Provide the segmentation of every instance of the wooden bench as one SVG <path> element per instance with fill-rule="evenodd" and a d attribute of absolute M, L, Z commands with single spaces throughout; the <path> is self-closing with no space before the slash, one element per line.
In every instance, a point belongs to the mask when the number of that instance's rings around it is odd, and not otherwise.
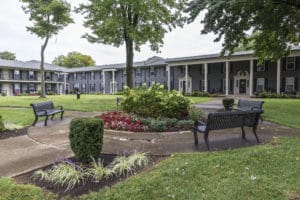
<path fill-rule="evenodd" d="M 58 113 L 61 113 L 60 118 L 63 119 L 63 117 L 64 111 L 62 106 L 58 106 L 56 107 L 60 109 L 55 109 L 54 105 L 52 101 L 48 101 L 46 102 L 33 103 L 29 105 L 33 108 L 33 109 L 35 117 L 35 120 L 33 124 L 32 124 L 34 127 L 38 119 L 38 117 L 46 117 L 44 123 L 45 126 L 47 126 L 47 121 L 49 116 L 51 116 L 51 119 L 53 119 L 54 115 Z"/>
<path fill-rule="evenodd" d="M 210 113 L 208 116 L 206 124 L 202 122 L 200 122 L 196 123 L 193 131 L 194 133 L 194 139 L 195 145 L 198 145 L 198 137 L 197 133 L 200 132 L 204 133 L 204 140 L 209 151 L 210 149 L 208 137 L 210 131 L 215 130 L 233 128 L 240 127 L 242 131 L 242 138 L 246 140 L 244 128 L 245 126 L 250 127 L 252 127 L 253 131 L 253 133 L 256 137 L 257 143 L 259 143 L 259 139 L 256 132 L 260 116 L 260 114 L 263 112 L 258 110 L 255 110 L 251 111 L 244 111 L 224 112 Z"/>
<path fill-rule="evenodd" d="M 249 100 L 239 99 L 237 106 L 238 107 L 232 108 L 232 109 L 240 111 L 259 110 L 262 110 L 262 108 L 264 101 L 259 101 Z"/>

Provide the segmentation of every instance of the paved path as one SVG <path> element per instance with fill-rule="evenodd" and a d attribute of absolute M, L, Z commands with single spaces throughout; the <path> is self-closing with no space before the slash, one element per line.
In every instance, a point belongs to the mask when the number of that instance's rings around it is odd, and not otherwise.
<path fill-rule="evenodd" d="M 77 116 L 95 116 L 100 113 L 67 112 L 67 116 L 62 121 L 58 119 L 50 120 L 47 127 L 43 126 L 43 122 L 37 123 L 37 126 L 28 128 L 28 135 L 11 138 L 0 141 L 0 177 L 5 176 L 14 176 L 50 164 L 55 161 L 74 155 L 70 149 L 68 137 L 69 125 L 71 119 Z M 148 152 L 152 154 L 167 155 L 177 152 L 190 152 L 207 151 L 201 134 L 199 137 L 199 146 L 194 146 L 193 134 L 189 131 L 182 132 L 160 133 L 133 133 L 110 131 L 105 131 L 104 136 L 104 144 L 101 152 L 111 154 L 120 154 L 137 150 L 139 151 Z M 210 141 L 211 146 L 213 150 L 228 149 L 256 145 L 256 141 L 252 133 L 251 129 L 246 129 L 247 141 L 242 141 L 240 128 L 236 128 L 211 132 Z M 264 143 L 269 141 L 275 136 L 300 136 L 300 130 L 288 128 L 271 123 L 263 122 L 259 127 L 258 133 L 261 141 Z M 218 109 L 221 104 L 221 99 L 216 100 L 198 105 L 197 106 L 207 110 Z"/>

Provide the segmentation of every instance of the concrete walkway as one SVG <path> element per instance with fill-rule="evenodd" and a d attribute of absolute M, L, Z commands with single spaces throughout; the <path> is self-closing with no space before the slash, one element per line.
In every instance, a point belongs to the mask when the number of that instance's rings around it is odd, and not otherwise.
<path fill-rule="evenodd" d="M 0 177 L 7 176 L 15 176 L 41 167 L 74 155 L 70 149 L 68 137 L 69 129 L 69 125 L 72 118 L 79 116 L 96 116 L 100 113 L 84 112 L 67 112 L 67 116 L 62 121 L 58 119 L 50 120 L 47 127 L 43 126 L 43 122 L 37 123 L 37 126 L 28 128 L 28 135 L 0 140 Z M 102 153 L 111 154 L 122 154 L 126 152 L 138 151 L 147 152 L 151 154 L 168 155 L 177 152 L 191 152 L 206 151 L 206 147 L 203 140 L 202 135 L 199 135 L 199 145 L 195 147 L 192 132 L 188 131 L 182 132 L 158 133 L 131 133 L 107 130 L 104 134 L 104 143 Z M 241 132 L 238 127 L 237 129 L 231 129 L 215 131 L 210 134 L 210 142 L 212 149 L 216 150 L 225 149 L 237 148 L 256 145 L 256 141 L 252 133 L 251 129 L 246 129 L 247 141 L 241 140 Z M 258 133 L 262 143 L 268 142 L 275 136 L 300 136 L 300 130 L 288 128 L 271 123 L 263 122 L 259 127 Z M 216 100 L 198 105 L 196 106 L 202 108 L 207 111 L 218 109 L 221 104 L 221 98 Z"/>

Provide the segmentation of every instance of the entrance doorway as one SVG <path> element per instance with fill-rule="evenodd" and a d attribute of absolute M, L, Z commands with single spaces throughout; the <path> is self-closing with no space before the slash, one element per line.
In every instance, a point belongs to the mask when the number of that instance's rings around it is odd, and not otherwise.
<path fill-rule="evenodd" d="M 239 94 L 245 94 L 246 92 L 246 86 L 247 80 L 245 79 L 240 79 L 239 82 Z"/>

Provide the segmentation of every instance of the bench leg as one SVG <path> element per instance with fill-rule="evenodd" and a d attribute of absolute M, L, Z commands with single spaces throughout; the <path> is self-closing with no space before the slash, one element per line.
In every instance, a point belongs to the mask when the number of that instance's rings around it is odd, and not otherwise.
<path fill-rule="evenodd" d="M 47 115 L 44 122 L 44 126 L 47 126 L 48 115 Z"/>
<path fill-rule="evenodd" d="M 61 117 L 60 117 L 62 121 L 63 117 L 64 111 L 61 112 Z"/>
<path fill-rule="evenodd" d="M 242 139 L 246 140 L 245 132 L 244 127 L 241 127 L 242 133 Z"/>
<path fill-rule="evenodd" d="M 195 145 L 198 145 L 198 138 L 197 131 L 197 127 L 194 127 L 194 131 L 193 129 L 194 135 L 194 141 Z"/>
<path fill-rule="evenodd" d="M 260 143 L 256 130 L 257 130 L 257 126 L 254 126 L 253 128 L 253 132 L 256 138 L 258 144 L 259 143 Z"/>
<path fill-rule="evenodd" d="M 51 120 L 53 120 L 55 114 L 54 114 L 51 116 Z"/>
<path fill-rule="evenodd" d="M 38 120 L 38 117 L 36 115 L 35 120 L 32 125 L 32 126 L 36 126 L 35 125 Z"/>
<path fill-rule="evenodd" d="M 209 141 L 208 136 L 208 132 L 205 132 L 204 135 L 204 139 L 208 150 L 210 150 Z"/>

